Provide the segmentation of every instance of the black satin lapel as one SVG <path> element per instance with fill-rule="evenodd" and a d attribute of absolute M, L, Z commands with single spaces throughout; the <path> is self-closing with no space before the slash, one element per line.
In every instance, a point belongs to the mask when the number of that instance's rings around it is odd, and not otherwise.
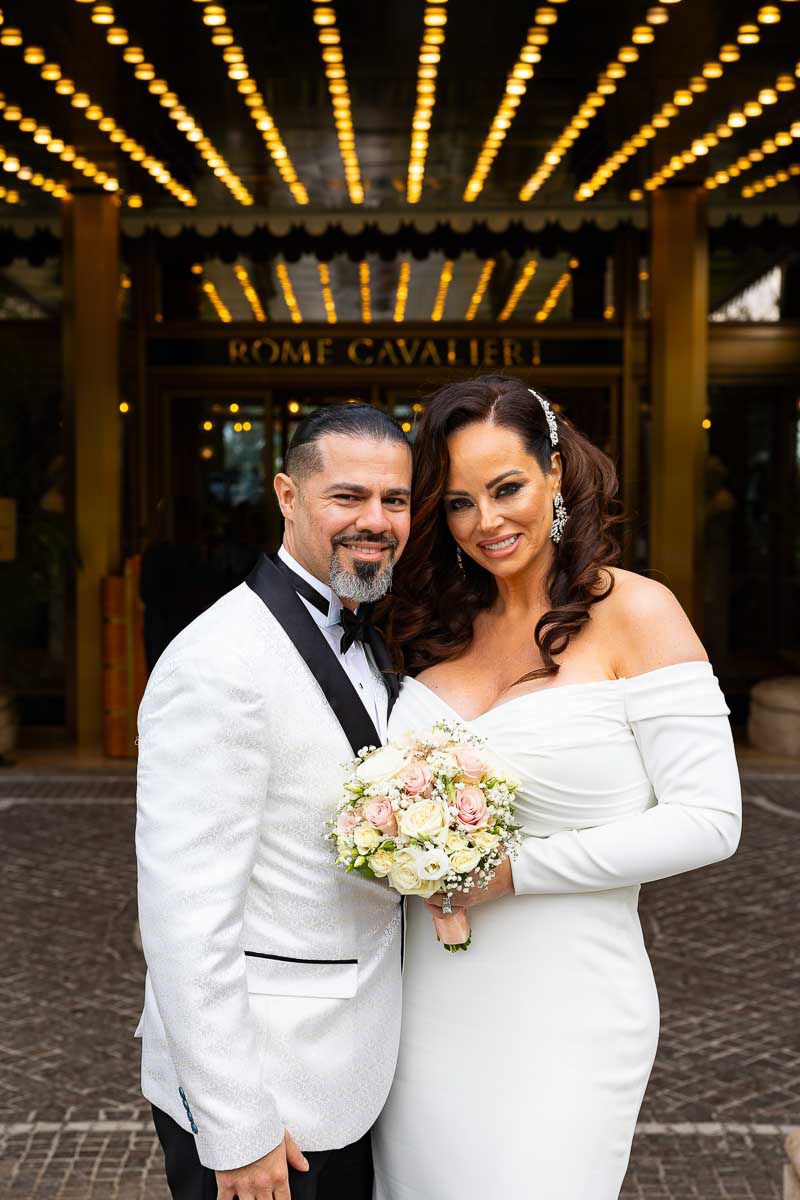
<path fill-rule="evenodd" d="M 321 631 L 296 593 L 266 555 L 262 555 L 246 580 L 247 584 L 269 609 L 286 633 L 317 681 L 348 739 L 354 754 L 369 745 L 380 746 L 381 739 L 354 687 Z"/>
<path fill-rule="evenodd" d="M 370 646 L 376 666 L 384 681 L 388 694 L 388 712 L 391 716 L 392 709 L 398 697 L 400 689 L 400 683 L 399 676 L 394 672 L 392 662 L 382 636 L 377 629 L 373 626 Z"/>

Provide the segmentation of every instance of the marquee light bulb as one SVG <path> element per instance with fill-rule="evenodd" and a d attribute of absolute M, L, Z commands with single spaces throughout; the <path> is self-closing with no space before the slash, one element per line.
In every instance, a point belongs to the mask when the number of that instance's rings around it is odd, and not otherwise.
<path fill-rule="evenodd" d="M 202 16 L 203 23 L 210 27 L 225 26 L 227 19 L 225 11 L 222 6 L 209 4 L 204 8 Z"/>

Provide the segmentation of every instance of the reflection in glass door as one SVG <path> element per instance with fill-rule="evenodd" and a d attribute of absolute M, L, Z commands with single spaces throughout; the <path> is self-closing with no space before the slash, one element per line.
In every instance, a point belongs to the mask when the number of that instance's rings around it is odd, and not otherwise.
<path fill-rule="evenodd" d="M 797 619 L 800 603 L 800 404 L 796 388 L 750 385 L 746 387 L 712 386 L 709 397 L 705 511 L 705 640 L 710 656 L 733 687 L 744 694 L 751 683 L 765 676 L 800 669 L 800 636 Z"/>
<path fill-rule="evenodd" d="M 175 514 L 180 512 L 182 522 L 196 531 L 193 536 L 199 559 L 203 564 L 210 595 L 217 596 L 242 582 L 263 546 L 270 542 L 265 452 L 269 407 L 265 394 L 200 395 L 171 395 L 169 487 L 159 500 L 160 522 L 159 536 L 175 537 Z"/>

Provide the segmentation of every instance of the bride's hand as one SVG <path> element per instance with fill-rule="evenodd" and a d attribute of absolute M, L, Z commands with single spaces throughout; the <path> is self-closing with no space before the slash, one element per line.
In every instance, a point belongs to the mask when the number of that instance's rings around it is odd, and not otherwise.
<path fill-rule="evenodd" d="M 477 882 L 468 892 L 456 891 L 451 894 L 451 902 L 453 909 L 460 908 L 469 908 L 492 900 L 508 894 L 514 894 L 513 878 L 509 859 L 505 858 L 498 868 L 493 879 L 486 888 L 477 887 Z M 444 897 L 443 893 L 436 893 L 425 901 L 426 905 L 433 910 L 441 910 Z"/>

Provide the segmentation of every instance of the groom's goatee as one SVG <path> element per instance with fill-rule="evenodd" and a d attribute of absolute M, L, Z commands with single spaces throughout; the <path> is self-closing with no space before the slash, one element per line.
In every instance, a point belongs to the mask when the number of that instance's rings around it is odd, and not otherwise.
<path fill-rule="evenodd" d="M 394 562 L 391 558 L 385 565 L 379 562 L 366 562 L 354 564 L 354 571 L 345 569 L 339 562 L 334 548 L 330 563 L 330 585 L 335 594 L 343 599 L 348 599 L 361 603 L 373 603 L 382 598 L 391 588 Z M 387 546 L 392 554 L 396 544 L 387 538 L 380 543 Z"/>

